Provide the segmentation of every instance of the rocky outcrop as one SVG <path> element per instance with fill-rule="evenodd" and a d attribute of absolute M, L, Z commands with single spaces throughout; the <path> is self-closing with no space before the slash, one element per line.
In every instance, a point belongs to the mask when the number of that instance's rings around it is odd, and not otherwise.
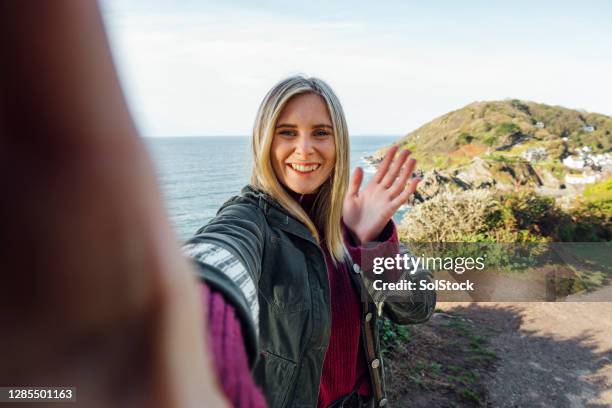
<path fill-rule="evenodd" d="M 543 184 L 538 174 L 530 164 L 522 161 L 512 162 L 502 162 L 488 161 L 477 157 L 468 165 L 458 169 L 450 170 L 434 170 L 423 174 L 416 198 L 421 201 L 429 199 L 441 193 L 446 192 L 482 189 L 495 189 L 504 190 L 513 189 L 519 186 L 538 187 Z"/>

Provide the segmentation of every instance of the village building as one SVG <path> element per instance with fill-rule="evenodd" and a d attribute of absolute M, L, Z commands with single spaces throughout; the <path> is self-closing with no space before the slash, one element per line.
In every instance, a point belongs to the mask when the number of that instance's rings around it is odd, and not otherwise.
<path fill-rule="evenodd" d="M 602 179 L 602 175 L 599 173 L 594 173 L 588 174 L 584 173 L 581 175 L 565 175 L 565 183 L 574 185 L 579 184 L 589 184 L 594 183 Z"/>
<path fill-rule="evenodd" d="M 530 162 L 534 162 L 541 161 L 546 159 L 548 155 L 544 147 L 539 147 L 537 148 L 528 149 L 521 154 L 521 156 L 525 159 Z"/>
<path fill-rule="evenodd" d="M 586 162 L 584 158 L 580 157 L 572 156 L 568 156 L 562 160 L 563 165 L 571 169 L 582 169 L 586 166 Z"/>

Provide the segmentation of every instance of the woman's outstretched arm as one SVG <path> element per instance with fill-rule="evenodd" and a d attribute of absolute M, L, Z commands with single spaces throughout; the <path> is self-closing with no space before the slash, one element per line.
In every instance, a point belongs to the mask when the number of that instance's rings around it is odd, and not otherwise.
<path fill-rule="evenodd" d="M 200 280 L 219 293 L 232 305 L 241 321 L 245 347 L 248 353 L 250 366 L 253 366 L 258 356 L 259 329 L 259 308 L 257 287 L 261 274 L 261 268 L 267 227 L 265 217 L 259 208 L 248 200 L 235 196 L 222 206 L 215 217 L 199 230 L 183 247 L 183 252 L 195 262 Z"/>
<path fill-rule="evenodd" d="M 132 122 L 115 73 L 97 4 L 90 0 L 25 1 L 0 2 L 0 186 L 3 195 L 0 201 L 0 262 L 3 278 L 0 288 L 0 320 L 3 324 L 0 339 L 0 385 L 33 386 L 60 384 L 77 387 L 78 406 L 193 407 L 227 405 L 214 378 L 202 322 L 202 309 L 191 265 L 184 260 L 163 208 L 151 163 Z"/>
<path fill-rule="evenodd" d="M 243 338 L 241 321 L 234 308 L 219 292 L 213 291 L 205 284 L 201 282 L 200 287 L 205 306 L 208 311 L 207 315 L 208 335 L 214 364 L 219 382 L 234 408 L 264 408 L 268 405 L 261 391 L 257 386 L 250 371 L 248 357 Z"/>

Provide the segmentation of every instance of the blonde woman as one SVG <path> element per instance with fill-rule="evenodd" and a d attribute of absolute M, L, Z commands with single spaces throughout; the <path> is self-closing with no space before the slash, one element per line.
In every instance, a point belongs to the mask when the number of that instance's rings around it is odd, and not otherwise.
<path fill-rule="evenodd" d="M 257 113 L 252 142 L 254 163 L 250 184 L 221 207 L 215 217 L 185 244 L 184 252 L 198 263 L 203 290 L 208 294 L 209 323 L 213 351 L 223 389 L 235 406 L 250 406 L 259 395 L 243 376 L 248 358 L 254 380 L 261 389 L 269 407 L 353 407 L 386 405 L 383 367 L 378 344 L 378 319 L 381 313 L 402 324 L 426 321 L 434 310 L 435 293 L 423 291 L 402 302 L 374 302 L 366 288 L 372 256 L 395 256 L 399 248 L 396 230 L 392 220 L 393 213 L 414 193 L 419 180 L 410 178 L 417 162 L 409 158 L 410 152 L 391 148 L 371 181 L 362 189 L 363 170 L 357 167 L 349 184 L 349 136 L 342 108 L 332 89 L 320 79 L 295 76 L 279 82 L 266 95 Z M 431 279 L 426 270 L 408 275 L 412 280 Z"/>

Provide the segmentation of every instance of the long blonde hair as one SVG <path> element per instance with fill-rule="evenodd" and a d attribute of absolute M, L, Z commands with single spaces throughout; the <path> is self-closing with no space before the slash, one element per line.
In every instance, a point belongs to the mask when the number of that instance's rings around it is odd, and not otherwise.
<path fill-rule="evenodd" d="M 277 83 L 265 96 L 258 110 L 253 130 L 252 145 L 254 160 L 251 178 L 251 184 L 266 192 L 277 201 L 295 217 L 305 224 L 317 241 L 321 244 L 321 238 L 317 230 L 316 225 L 323 229 L 326 243 L 334 264 L 347 256 L 340 227 L 344 197 L 348 187 L 350 166 L 349 159 L 349 143 L 348 130 L 343 110 L 339 100 L 330 87 L 322 80 L 314 77 L 292 76 Z M 335 165 L 329 177 L 320 188 L 315 203 L 315 220 L 311 219 L 298 203 L 285 191 L 274 172 L 271 161 L 271 147 L 278 118 L 285 106 L 293 96 L 312 93 L 320 96 L 325 103 L 332 122 L 336 153 Z"/>

